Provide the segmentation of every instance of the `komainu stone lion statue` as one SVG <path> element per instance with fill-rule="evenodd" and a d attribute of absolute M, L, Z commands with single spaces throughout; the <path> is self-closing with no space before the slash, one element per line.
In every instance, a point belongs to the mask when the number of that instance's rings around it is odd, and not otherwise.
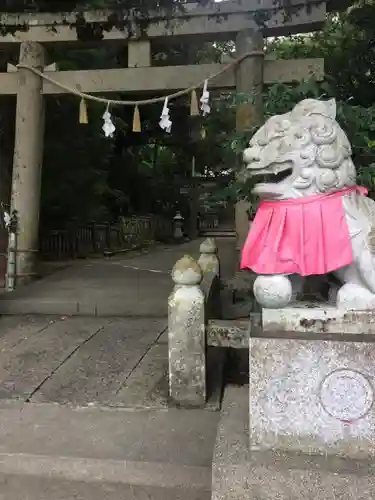
<path fill-rule="evenodd" d="M 356 172 L 351 157 L 351 147 L 346 135 L 336 120 L 336 104 L 334 100 L 325 101 L 306 99 L 297 104 L 291 112 L 270 118 L 254 135 L 244 153 L 246 168 L 251 175 L 265 176 L 264 182 L 255 185 L 253 192 L 261 201 L 242 253 L 241 268 L 254 270 L 258 275 L 254 283 L 254 294 L 259 303 L 265 308 L 276 308 L 285 307 L 301 289 L 303 277 L 333 273 L 340 281 L 341 285 L 336 294 L 337 307 L 348 309 L 367 309 L 375 307 L 375 230 L 371 227 L 375 220 L 375 202 L 366 196 L 367 191 L 356 184 Z"/>

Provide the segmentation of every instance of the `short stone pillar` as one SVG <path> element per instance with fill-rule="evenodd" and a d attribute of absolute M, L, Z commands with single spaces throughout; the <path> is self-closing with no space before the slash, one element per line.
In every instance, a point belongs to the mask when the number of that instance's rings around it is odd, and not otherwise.
<path fill-rule="evenodd" d="M 200 248 L 200 255 L 198 263 L 204 273 L 209 272 L 213 272 L 220 278 L 220 262 L 217 254 L 218 250 L 215 239 L 213 238 L 207 238 L 201 243 Z"/>
<path fill-rule="evenodd" d="M 181 406 L 203 406 L 206 401 L 206 357 L 205 334 L 205 298 L 200 286 L 202 278 L 202 270 L 195 260 L 189 256 L 185 256 L 175 264 L 172 273 L 172 277 L 175 287 L 168 300 L 168 331 L 169 353 L 169 398 L 175 403 Z"/>

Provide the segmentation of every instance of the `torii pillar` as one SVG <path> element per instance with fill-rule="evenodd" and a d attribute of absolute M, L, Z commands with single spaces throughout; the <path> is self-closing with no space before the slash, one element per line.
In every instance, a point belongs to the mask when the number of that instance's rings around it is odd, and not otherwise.
<path fill-rule="evenodd" d="M 43 82 L 41 78 L 28 70 L 19 68 L 18 72 L 19 80 L 16 113 L 15 146 L 13 167 L 11 209 L 17 211 L 18 219 L 16 272 L 17 284 L 27 283 L 35 277 L 38 254 L 39 224 L 39 218 L 41 187 L 41 174 L 43 154 L 45 119 L 44 99 L 42 93 Z M 42 72 L 45 65 L 45 50 L 40 44 L 33 42 L 21 42 L 19 62 L 36 68 Z"/>
<path fill-rule="evenodd" d="M 236 56 L 239 57 L 246 53 L 254 51 L 259 52 L 259 54 L 246 57 L 238 65 L 236 69 L 236 89 L 237 93 L 249 95 L 251 98 L 251 103 L 243 103 L 238 105 L 236 119 L 236 126 L 237 132 L 244 133 L 252 131 L 254 127 L 261 125 L 263 121 L 263 101 L 262 97 L 263 85 L 263 78 L 264 56 L 262 52 L 264 49 L 264 40 L 262 34 L 259 30 L 250 28 L 239 33 L 236 40 Z M 243 200 L 238 200 L 235 209 L 235 220 L 237 239 L 237 251 L 241 251 L 246 239 L 249 228 L 249 221 L 247 211 L 251 205 L 247 201 Z"/>

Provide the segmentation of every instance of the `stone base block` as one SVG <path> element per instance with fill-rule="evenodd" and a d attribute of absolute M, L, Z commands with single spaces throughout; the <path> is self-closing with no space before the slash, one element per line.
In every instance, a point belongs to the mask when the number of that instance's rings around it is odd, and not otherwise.
<path fill-rule="evenodd" d="M 222 413 L 214 454 L 212 470 L 212 500 L 368 500 L 375 497 L 375 464 L 367 461 L 360 461 L 327 456 L 314 456 L 297 453 L 290 453 L 250 451 L 248 445 L 249 440 L 248 425 L 248 408 L 247 387 L 238 387 L 228 386 L 225 392 Z"/>
<path fill-rule="evenodd" d="M 251 451 L 261 451 L 274 450 L 289 452 L 347 457 L 353 459 L 367 459 L 375 457 L 375 417 L 374 396 L 375 374 L 375 344 L 366 342 L 350 342 L 317 340 L 252 338 L 250 342 L 250 421 L 249 434 Z"/>
<path fill-rule="evenodd" d="M 349 311 L 344 309 L 340 309 L 328 305 L 324 306 L 311 303 L 296 303 L 293 307 L 289 307 L 282 309 L 262 309 L 262 317 L 263 333 L 280 332 L 289 332 L 335 334 L 375 334 L 375 310 L 357 311 Z"/>
<path fill-rule="evenodd" d="M 216 487 L 211 500 L 367 500 L 375 497 L 375 475 L 369 464 L 347 463 L 342 465 L 342 469 L 331 467 L 328 461 L 320 462 L 313 460 L 305 464 L 302 457 L 292 457 L 293 461 L 299 460 L 300 464 L 296 467 L 292 467 L 288 456 L 281 458 L 265 460 L 265 456 L 258 456 L 255 452 L 249 460 L 241 464 L 228 464 L 215 470 L 217 476 Z"/>

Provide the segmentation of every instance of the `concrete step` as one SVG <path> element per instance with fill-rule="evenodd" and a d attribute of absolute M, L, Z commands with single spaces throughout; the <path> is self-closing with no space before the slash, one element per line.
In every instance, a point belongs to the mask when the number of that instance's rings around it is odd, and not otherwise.
<path fill-rule="evenodd" d="M 0 474 L 0 500 L 114 500 L 210 500 L 210 491 L 195 490 L 191 488 L 162 488 L 154 486 L 150 487 L 129 485 L 99 480 L 94 482 L 74 481 L 52 477 L 28 476 L 23 476 L 11 474 Z"/>
<path fill-rule="evenodd" d="M 24 404 L 12 402 L 3 402 L 0 409 L 0 499 L 56 500 L 62 498 L 97 499 L 184 500 L 206 500 L 210 499 L 212 454 L 219 416 L 217 412 L 190 410 L 158 410 L 148 411 L 85 409 L 73 409 L 50 404 Z"/>

